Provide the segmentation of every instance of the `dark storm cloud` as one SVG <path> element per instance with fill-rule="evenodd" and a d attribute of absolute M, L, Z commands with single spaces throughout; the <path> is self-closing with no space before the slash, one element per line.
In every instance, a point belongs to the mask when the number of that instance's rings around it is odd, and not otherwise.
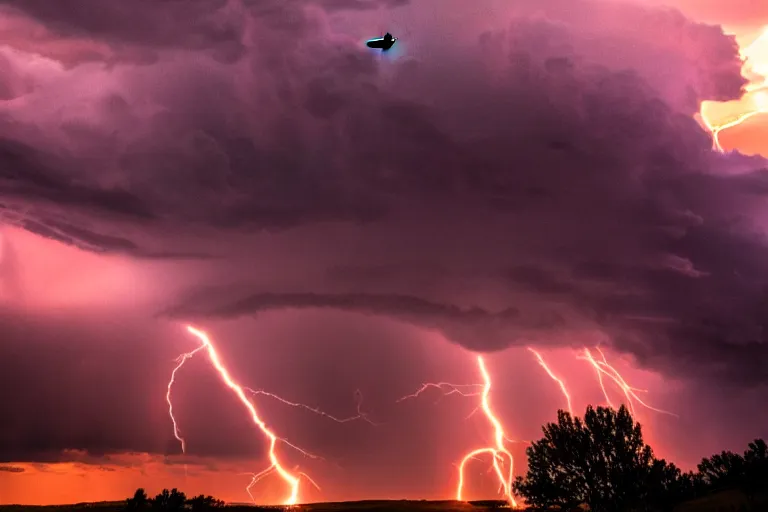
<path fill-rule="evenodd" d="M 477 307 L 463 309 L 451 304 L 434 303 L 418 297 L 398 295 L 344 294 L 276 294 L 270 293 L 249 296 L 234 303 L 213 308 L 209 307 L 197 308 L 193 306 L 177 308 L 166 313 L 173 317 L 190 318 L 210 316 L 229 318 L 277 309 L 322 308 L 388 316 L 424 327 L 438 329 L 449 338 L 479 350 L 492 350 L 506 347 L 510 339 L 535 337 L 538 332 L 550 330 L 565 326 L 565 320 L 554 312 L 542 316 L 522 315 L 517 308 L 509 308 L 499 311 L 490 311 Z"/>
<path fill-rule="evenodd" d="M 107 2 L 93 9 L 106 15 L 98 20 L 78 4 L 69 11 L 50 2 L 18 2 L 13 5 L 63 33 L 175 49 L 243 45 L 238 62 L 179 53 L 161 65 L 118 69 L 126 98 L 92 129 L 116 135 L 120 142 L 99 153 L 98 165 L 74 151 L 61 164 L 31 156 L 28 147 L 6 149 L 5 190 L 20 201 L 58 205 L 62 212 L 90 210 L 99 228 L 77 235 L 75 222 L 67 218 L 66 236 L 100 246 L 141 246 L 137 240 L 98 238 L 94 233 L 111 233 L 110 216 L 168 229 L 168 253 L 174 253 L 172 233 L 193 233 L 200 227 L 237 230 L 324 230 L 323 222 L 365 224 L 357 238 L 379 240 L 379 260 L 358 262 L 360 268 L 389 268 L 391 282 L 408 281 L 415 273 L 380 261 L 395 251 L 429 262 L 447 277 L 432 277 L 435 294 L 427 299 L 422 289 L 393 293 L 372 273 L 358 281 L 330 272 L 330 290 L 296 293 L 258 288 L 215 304 L 180 304 L 175 313 L 228 316 L 272 308 L 327 307 L 391 316 L 439 330 L 470 348 L 490 349 L 525 342 L 530 333 L 564 335 L 571 328 L 604 330 L 619 348 L 633 352 L 646 366 L 716 374 L 732 381 L 765 382 L 766 371 L 755 362 L 766 354 L 764 327 L 768 248 L 765 243 L 764 164 L 712 154 L 708 135 L 690 117 L 700 100 L 736 98 L 743 84 L 735 41 L 716 27 L 692 23 L 677 13 L 620 4 L 551 0 L 509 7 L 507 29 L 486 31 L 482 25 L 466 38 L 459 27 L 433 27 L 412 38 L 413 55 L 392 62 L 369 55 L 348 37 L 331 33 L 323 16 L 299 3 L 245 3 L 250 16 L 234 15 L 221 2 L 193 3 L 187 14 L 176 13 L 182 2 L 149 3 L 126 14 L 135 31 L 119 15 L 123 3 Z M 461 287 L 437 286 L 459 275 L 470 281 L 481 275 L 505 291 L 467 307 Z M 484 271 L 467 274 L 454 269 L 467 259 L 489 262 Z M 100 183 L 100 169 L 113 169 L 121 186 L 109 189 Z M 78 182 L 64 181 L 50 169 L 70 169 L 80 162 Z M 135 114 L 147 101 L 159 107 L 147 118 Z M 457 31 L 453 38 L 438 37 L 437 30 Z M 178 22 L 163 30 L 177 14 Z"/>
<path fill-rule="evenodd" d="M 107 235 L 102 235 L 88 231 L 82 228 L 71 226 L 55 221 L 50 221 L 43 224 L 29 220 L 21 223 L 21 227 L 29 231 L 54 240 L 88 249 L 94 247 L 109 251 L 134 250 L 137 248 L 135 244 L 129 240 L 124 239 Z"/>
<path fill-rule="evenodd" d="M 91 252 L 104 253 L 116 253 L 127 254 L 136 258 L 158 260 L 166 259 L 171 260 L 211 260 L 220 258 L 212 251 L 203 252 L 187 251 L 153 251 L 139 246 L 131 240 L 123 237 L 101 233 L 67 223 L 40 214 L 34 220 L 26 218 L 20 215 L 12 216 L 16 212 L 8 211 L 4 219 L 8 224 L 15 225 L 35 234 Z"/>
<path fill-rule="evenodd" d="M 425 261 L 406 264 L 386 264 L 366 266 L 362 265 L 339 265 L 328 268 L 327 277 L 331 280 L 338 283 L 347 283 L 353 285 L 366 282 L 380 285 L 402 277 L 404 275 L 408 275 L 410 279 L 418 282 L 425 289 L 435 285 L 441 280 L 450 276 L 450 270 L 434 262 Z"/>
<path fill-rule="evenodd" d="M 399 7 L 409 4 L 411 0 L 315 0 L 313 1 L 327 11 L 348 10 L 368 10 L 385 9 Z"/>
<path fill-rule="evenodd" d="M 287 1 L 265 0 L 166 0 L 161 3 L 150 0 L 139 0 L 128 5 L 120 0 L 64 0 L 54 3 L 35 0 L 0 0 L 0 9 L 4 8 L 9 16 L 27 16 L 44 25 L 51 32 L 42 36 L 39 31 L 33 36 L 37 39 L 80 41 L 84 39 L 95 39 L 112 45 L 110 55 L 101 48 L 83 48 L 66 56 L 55 51 L 56 56 L 69 65 L 105 59 L 111 63 L 126 62 L 149 64 L 157 62 L 157 50 L 180 49 L 207 52 L 221 62 L 233 62 L 243 57 L 247 51 L 242 41 L 247 27 L 243 10 L 267 22 L 271 28 L 277 28 L 297 36 L 308 29 L 301 11 L 305 6 L 317 6 L 329 12 L 352 11 L 366 11 L 397 8 L 408 4 L 410 0 L 291 0 Z M 0 100 L 4 90 L 0 85 Z"/>
<path fill-rule="evenodd" d="M 237 18 L 223 15 L 227 0 L 172 0 L 159 3 L 151 0 L 141 0 L 127 4 L 118 0 L 97 0 L 49 2 L 33 0 L 29 1 L 3 0 L 0 4 L 22 12 L 40 21 L 47 26 L 59 37 L 92 37 L 116 44 L 136 44 L 148 47 L 177 47 L 195 50 L 215 50 L 221 56 L 237 57 L 242 51 L 240 40 L 242 25 L 237 22 Z"/>
<path fill-rule="evenodd" d="M 21 143 L 7 139 L 0 141 L 0 194 L 7 199 L 22 199 L 76 209 L 83 209 L 93 213 L 97 213 L 134 218 L 138 220 L 151 219 L 153 215 L 139 197 L 120 189 L 102 189 L 89 184 L 79 183 L 67 173 L 72 171 L 71 164 L 51 155 L 46 155 L 38 150 Z"/>

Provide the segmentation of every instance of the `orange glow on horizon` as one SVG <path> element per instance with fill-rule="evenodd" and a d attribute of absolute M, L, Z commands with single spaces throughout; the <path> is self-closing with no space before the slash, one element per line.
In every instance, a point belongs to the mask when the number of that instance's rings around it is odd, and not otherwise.
<path fill-rule="evenodd" d="M 315 485 L 307 475 L 290 466 L 277 450 L 278 433 L 271 430 L 273 438 L 263 432 L 261 425 L 254 421 L 260 432 L 266 436 L 275 459 L 294 480 L 287 480 L 280 475 L 271 456 L 269 467 L 260 472 L 249 472 L 250 461 L 243 460 L 230 467 L 215 459 L 203 460 L 193 455 L 146 456 L 154 470 L 142 475 L 147 463 L 142 460 L 128 464 L 111 464 L 110 459 L 119 460 L 120 456 L 107 456 L 103 460 L 75 454 L 73 458 L 87 457 L 87 464 L 69 463 L 48 464 L 46 471 L 37 471 L 32 464 L 12 464 L 27 467 L 27 474 L 0 474 L 0 502 L 7 504 L 12 497 L 30 504 L 52 504 L 125 499 L 138 487 L 145 487 L 151 495 L 163 488 L 178 487 L 192 495 L 201 491 L 231 502 L 247 502 L 250 495 L 252 502 L 286 503 L 289 499 L 282 494 L 284 483 L 293 491 L 295 484 L 305 479 Z M 446 499 L 446 491 L 455 499 L 463 501 L 468 499 L 470 480 L 476 478 L 467 463 L 482 458 L 509 504 L 515 506 L 523 504 L 512 489 L 514 462 L 523 463 L 524 459 L 513 460 L 512 441 L 505 432 L 504 421 L 494 408 L 491 393 L 495 386 L 483 355 L 474 356 L 483 383 L 458 385 L 444 382 L 423 384 L 417 393 L 404 397 L 399 401 L 422 394 L 427 390 L 438 389 L 445 395 L 481 397 L 476 410 L 483 413 L 483 424 L 491 427 L 493 439 L 462 455 L 462 459 L 456 461 L 458 481 L 448 482 L 449 488 L 425 489 L 424 495 L 412 494 L 391 496 L 378 494 L 378 487 L 343 486 L 332 492 L 331 500 L 379 499 Z M 606 396 L 614 391 L 608 388 L 615 384 L 630 408 L 649 407 L 640 389 L 629 385 L 600 349 L 585 349 L 579 356 L 591 365 L 578 365 L 580 372 L 588 377 L 587 368 L 592 368 L 597 379 L 606 377 Z M 254 400 L 247 388 L 236 382 L 225 367 L 215 344 L 203 331 L 194 330 L 206 336 L 208 343 L 202 340 L 200 346 L 180 356 L 175 367 L 181 369 L 182 363 L 201 350 L 213 351 L 212 366 L 218 371 L 222 381 L 238 398 L 240 402 Z M 267 487 L 269 496 L 255 497 L 254 486 L 274 475 L 281 476 Z M 33 491 L 33 484 L 50 487 L 51 492 L 42 497 Z M 533 358 L 522 357 L 519 364 L 533 366 Z M 593 380 L 575 379 L 572 384 L 588 384 Z M 3 486 L 10 486 L 14 492 L 6 497 Z M 341 481 L 329 471 L 327 478 L 335 482 Z M 175 432 L 184 440 L 182 424 Z M 532 347 L 518 347 L 532 353 L 539 351 Z M 190 469 L 188 478 L 181 470 L 188 464 Z M 307 501 L 297 490 L 295 500 Z M 578 394 L 584 392 L 583 386 L 572 390 Z M 85 492 L 81 481 L 91 482 Z M 257 408 L 246 407 L 252 417 Z M 183 488 L 177 484 L 183 477 Z M 275 395 L 277 401 L 284 402 L 279 396 Z M 243 391 L 241 395 L 232 386 Z M 551 409 L 559 408 L 554 402 Z"/>

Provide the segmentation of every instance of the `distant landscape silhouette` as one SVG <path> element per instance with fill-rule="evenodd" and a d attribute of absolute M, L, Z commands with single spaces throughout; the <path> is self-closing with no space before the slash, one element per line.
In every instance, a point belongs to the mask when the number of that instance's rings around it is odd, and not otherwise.
<path fill-rule="evenodd" d="M 518 476 L 514 484 L 515 492 L 531 511 L 654 512 L 755 512 L 768 510 L 768 446 L 763 439 L 753 440 L 742 454 L 726 451 L 702 459 L 695 471 L 683 472 L 672 463 L 656 458 L 651 447 L 644 442 L 642 428 L 624 405 L 617 409 L 588 406 L 582 419 L 559 409 L 556 422 L 542 426 L 543 437 L 526 449 L 528 468 L 525 476 Z M 230 511 L 286 510 L 319 512 L 342 511 L 478 511 L 497 510 L 507 506 L 502 500 L 471 501 L 463 505 L 451 500 L 437 502 L 423 501 L 373 501 L 297 505 L 293 507 L 228 505 L 212 496 L 199 495 L 191 498 L 178 489 L 164 489 L 152 499 L 143 488 L 138 488 L 132 497 L 123 502 L 99 504 L 100 512 L 177 511 L 188 510 L 199 512 L 225 508 Z M 0 510 L 20 512 L 62 507 L 0 506 Z M 66 508 L 73 511 L 92 509 L 94 504 L 80 504 Z"/>
<path fill-rule="evenodd" d="M 558 510 L 564 512 L 588 509 L 593 512 L 683 512 L 698 510 L 740 512 L 768 510 L 768 446 L 762 438 L 751 442 L 743 455 L 727 451 L 703 459 L 695 471 L 683 472 L 672 463 L 656 458 L 651 447 L 644 442 L 641 424 L 635 421 L 627 408 L 623 405 L 618 409 L 588 406 L 582 419 L 559 409 L 556 422 L 542 426 L 543 436 L 526 449 L 528 468 L 525 476 L 518 476 L 514 484 L 515 493 L 525 500 L 529 511 Z M 125 511 L 156 510 L 171 512 L 183 510 L 204 511 L 224 507 L 224 503 L 210 496 L 201 495 L 191 499 L 176 489 L 165 489 L 153 499 L 149 499 L 144 489 L 138 489 L 132 498 L 126 500 Z M 352 503 L 299 505 L 292 510 L 458 510 L 454 501 L 440 502 L 441 506 L 433 502 L 404 501 L 396 502 L 371 501 Z M 503 501 L 470 501 L 473 510 L 494 510 L 502 507 Z M 272 510 L 287 507 L 263 507 Z"/>

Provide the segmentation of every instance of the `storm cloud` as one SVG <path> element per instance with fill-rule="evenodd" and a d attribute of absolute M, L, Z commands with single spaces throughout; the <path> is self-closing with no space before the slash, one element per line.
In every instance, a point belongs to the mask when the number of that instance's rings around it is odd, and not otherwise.
<path fill-rule="evenodd" d="M 716 27 L 689 22 L 679 12 L 612 3 L 582 2 L 579 17 L 563 1 L 507 9 L 507 28 L 479 31 L 464 48 L 424 27 L 425 36 L 415 36 L 418 53 L 389 62 L 362 51 L 348 35 L 334 33 L 317 5 L 209 2 L 149 4 L 125 17 L 120 2 L 99 3 L 98 9 L 37 2 L 8 2 L 63 37 L 87 37 L 109 44 L 143 44 L 173 58 L 156 65 L 126 65 L 108 69 L 80 67 L 71 72 L 116 84 L 90 96 L 92 115 L 53 123 L 43 116 L 28 126 L 45 137 L 22 140 L 5 130 L 3 191 L 10 211 L 28 203 L 35 208 L 19 225 L 40 234 L 94 249 L 140 253 L 139 242 L 115 233 L 108 219 L 175 234 L 207 228 L 270 231 L 333 223 L 363 223 L 366 237 L 392 237 L 392 225 L 406 233 L 414 226 L 437 228 L 447 215 L 487 235 L 482 241 L 439 233 L 452 247 L 471 247 L 480 260 L 498 250 L 486 272 L 505 282 L 508 296 L 481 304 L 488 320 L 500 309 L 502 333 L 491 336 L 477 326 L 477 314 L 456 315 L 456 297 L 434 297 L 440 305 L 425 311 L 428 298 L 403 294 L 363 302 L 367 312 L 413 317 L 433 326 L 438 316 L 463 325 L 461 336 L 448 336 L 472 348 L 499 348 L 516 343 L 531 326 L 550 331 L 588 323 L 653 367 L 693 346 L 691 367 L 724 357 L 753 361 L 766 350 L 762 336 L 766 247 L 760 233 L 765 169 L 727 173 L 721 156 L 710 152 L 708 136 L 691 117 L 700 100 L 737 98 L 743 84 L 735 42 Z M 354 308 L 355 300 L 288 295 L 276 301 L 255 300 L 254 310 L 270 305 Z M 225 43 L 242 47 L 242 58 L 223 61 L 188 52 Z M 752 362 L 736 374 L 757 383 L 766 373 Z M 455 267 L 453 254 L 429 254 L 430 265 Z M 160 252 L 175 255 L 172 234 Z M 538 312 L 519 313 L 521 297 Z M 247 313 L 247 299 L 227 312 Z M 390 233 L 378 235 L 376 225 L 387 226 Z M 68 213 L 88 220 L 86 227 Z M 169 32 L 165 20 L 177 19 Z M 416 241 L 427 250 L 430 240 Z"/>
<path fill-rule="evenodd" d="M 693 118 L 702 100 L 738 99 L 745 82 L 735 41 L 718 27 L 694 22 L 677 11 L 613 1 L 553 0 L 509 3 L 491 0 L 482 9 L 469 2 L 386 2 L 386 12 L 363 0 L 295 1 L 86 1 L 6 0 L 1 2 L 9 44 L 0 51 L 0 219 L 13 226 L 92 252 L 136 259 L 177 261 L 191 276 L 158 281 L 167 301 L 146 315 L 161 319 L 230 320 L 276 311 L 317 309 L 383 317 L 433 331 L 469 350 L 492 352 L 532 343 L 552 347 L 604 343 L 632 356 L 643 367 L 692 381 L 709 380 L 728 386 L 758 388 L 768 383 L 766 331 L 768 314 L 768 164 L 762 158 L 712 152 L 710 137 Z M 81 427 L 29 437 L 3 460 L 54 458 L 62 447 L 100 452 L 164 451 L 163 440 L 127 433 L 110 423 L 119 434 L 93 442 Z M 359 42 L 376 34 L 377 18 L 387 12 L 401 39 L 389 57 L 371 53 Z M 199 453 L 232 455 L 236 445 L 201 446 Z M 139 379 L 140 371 L 133 367 L 122 378 Z M 153 426 L 161 421 L 139 407 Z M 35 59 L 19 59 L 19 52 L 33 52 Z M 164 386 L 163 373 L 150 384 Z"/>

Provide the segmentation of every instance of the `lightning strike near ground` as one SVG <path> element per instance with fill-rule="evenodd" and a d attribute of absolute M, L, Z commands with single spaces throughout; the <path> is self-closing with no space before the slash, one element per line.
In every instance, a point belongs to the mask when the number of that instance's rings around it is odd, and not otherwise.
<path fill-rule="evenodd" d="M 285 399 L 273 393 L 258 389 L 253 389 L 245 386 L 244 389 L 254 395 L 260 395 L 269 397 L 289 406 L 304 409 L 313 413 L 331 420 L 338 423 L 346 423 L 358 420 L 364 421 L 374 426 L 378 425 L 370 419 L 367 413 L 362 410 L 362 403 L 363 399 L 362 394 L 358 389 L 355 393 L 356 410 L 357 414 L 349 417 L 340 418 L 325 412 L 317 407 L 313 407 L 302 403 L 293 402 Z"/>
<path fill-rule="evenodd" d="M 600 360 L 596 360 L 588 348 L 584 348 L 583 351 L 584 356 L 578 358 L 588 361 L 596 371 L 603 392 L 609 406 L 613 407 L 603 381 L 602 377 L 606 376 L 616 384 L 622 392 L 626 401 L 625 403 L 632 415 L 635 416 L 635 402 L 650 410 L 663 414 L 678 417 L 676 414 L 650 406 L 641 399 L 636 393 L 645 391 L 631 386 L 630 386 L 617 370 L 613 366 L 609 364 L 603 352 L 599 348 L 595 349 L 600 353 Z"/>
<path fill-rule="evenodd" d="M 259 473 L 242 473 L 253 477 L 246 488 L 246 491 L 250 498 L 252 503 L 255 505 L 258 503 L 251 490 L 258 482 L 275 472 L 275 468 L 271 466 Z M 304 472 L 299 472 L 298 475 L 303 477 L 309 481 L 316 489 L 321 490 L 318 484 Z"/>
<path fill-rule="evenodd" d="M 269 441 L 269 454 L 270 466 L 261 473 L 256 474 L 246 490 L 250 496 L 250 490 L 259 475 L 264 476 L 274 471 L 284 480 L 290 489 L 290 494 L 283 504 L 288 505 L 295 505 L 299 498 L 299 488 L 301 473 L 294 474 L 286 469 L 278 457 L 276 448 L 278 441 L 286 442 L 274 433 L 259 416 L 254 406 L 246 395 L 244 388 L 235 382 L 221 361 L 217 352 L 212 342 L 206 333 L 191 326 L 186 326 L 187 331 L 196 337 L 202 344 L 201 348 L 205 348 L 212 364 L 227 387 L 232 390 L 249 413 L 254 424 Z"/>
<path fill-rule="evenodd" d="M 253 494 L 252 495 L 251 489 L 260 481 L 264 478 L 270 475 L 275 471 L 274 467 L 270 466 L 264 470 L 259 473 L 243 473 L 243 474 L 251 476 L 252 478 L 248 485 L 246 487 L 246 492 L 249 496 L 253 504 L 256 505 L 257 501 Z"/>
<path fill-rule="evenodd" d="M 547 364 L 539 352 L 529 346 L 527 349 L 537 358 L 539 364 L 549 376 L 552 379 L 557 383 L 566 400 L 568 412 L 573 416 L 573 411 L 570 394 L 569 393 L 566 386 L 561 378 L 557 377 Z"/>
<path fill-rule="evenodd" d="M 477 362 L 484 381 L 481 402 L 481 407 L 486 417 L 493 427 L 495 446 L 476 449 L 465 455 L 460 464 L 456 500 L 463 501 L 464 475 L 464 467 L 469 460 L 474 460 L 478 455 L 483 454 L 491 455 L 493 469 L 499 479 L 500 487 L 509 503 L 514 508 L 518 507 L 513 493 L 512 484 L 513 480 L 514 458 L 504 445 L 506 437 L 503 427 L 492 411 L 489 398 L 491 387 L 491 380 L 482 356 L 477 356 Z M 506 459 L 508 463 L 508 470 L 505 476 L 502 466 Z"/>

